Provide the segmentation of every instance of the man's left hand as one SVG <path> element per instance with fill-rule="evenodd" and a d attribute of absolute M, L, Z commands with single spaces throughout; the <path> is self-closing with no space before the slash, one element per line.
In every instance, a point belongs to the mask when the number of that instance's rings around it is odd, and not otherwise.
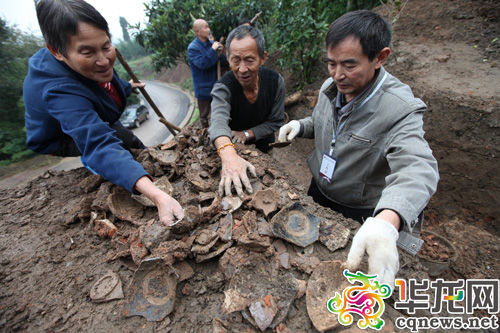
<path fill-rule="evenodd" d="M 144 88 L 146 84 L 141 81 L 137 83 L 135 82 L 132 79 L 128 82 L 130 83 L 132 87 L 132 91 L 137 94 L 139 93 L 138 88 Z"/>
<path fill-rule="evenodd" d="M 357 270 L 366 250 L 368 257 L 369 270 L 368 274 L 377 274 L 377 278 L 379 282 L 390 285 L 392 291 L 394 288 L 395 275 L 399 269 L 399 260 L 397 247 L 396 243 L 399 236 L 398 231 L 394 225 L 389 222 L 376 217 L 370 217 L 363 224 L 354 237 L 348 256 L 346 264 L 347 268 L 353 272 Z"/>
<path fill-rule="evenodd" d="M 242 144 L 246 143 L 247 139 L 243 131 L 231 131 L 232 139 L 233 142 L 238 143 L 242 143 Z"/>

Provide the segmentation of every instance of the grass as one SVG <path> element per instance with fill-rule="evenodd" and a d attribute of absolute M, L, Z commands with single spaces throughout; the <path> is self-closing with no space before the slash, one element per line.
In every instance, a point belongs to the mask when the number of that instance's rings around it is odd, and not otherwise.
<path fill-rule="evenodd" d="M 188 125 L 192 125 L 199 117 L 199 109 L 197 108 L 195 108 L 194 112 Z"/>

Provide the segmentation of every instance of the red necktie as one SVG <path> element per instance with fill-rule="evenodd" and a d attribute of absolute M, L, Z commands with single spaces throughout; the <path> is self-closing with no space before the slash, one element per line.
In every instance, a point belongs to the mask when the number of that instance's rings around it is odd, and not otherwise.
<path fill-rule="evenodd" d="M 101 87 L 103 87 L 113 100 L 116 104 L 121 111 L 122 105 L 123 105 L 120 97 L 116 89 L 113 84 L 110 83 L 112 82 L 108 82 L 106 83 L 100 83 Z"/>

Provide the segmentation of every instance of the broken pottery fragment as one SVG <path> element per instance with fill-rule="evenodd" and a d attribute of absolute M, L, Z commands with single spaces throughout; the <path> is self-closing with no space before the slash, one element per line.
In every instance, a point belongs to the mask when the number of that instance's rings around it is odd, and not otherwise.
<path fill-rule="evenodd" d="M 237 242 L 240 245 L 254 251 L 262 252 L 266 250 L 271 244 L 271 238 L 267 236 L 261 236 L 259 232 L 256 215 L 255 211 L 247 211 L 243 217 L 239 226 L 237 225 L 233 231 L 233 237 Z"/>
<path fill-rule="evenodd" d="M 324 261 L 319 264 L 311 275 L 307 284 L 306 297 L 307 312 L 314 326 L 318 331 L 322 332 L 336 328 L 340 325 L 337 319 L 337 316 L 331 313 L 326 306 L 329 299 L 335 296 L 337 292 L 340 296 L 343 290 L 350 285 L 343 275 L 344 268 L 342 261 Z"/>
<path fill-rule="evenodd" d="M 173 195 L 174 191 L 172 184 L 169 182 L 168 177 L 164 176 L 155 180 L 154 183 L 159 189 L 171 196 Z M 155 204 L 148 198 L 143 194 L 140 195 L 132 194 L 132 198 L 133 198 L 144 206 L 151 207 L 155 207 Z"/>
<path fill-rule="evenodd" d="M 226 242 L 231 240 L 232 239 L 233 221 L 232 215 L 233 214 L 229 213 L 228 214 L 222 217 L 219 221 L 217 232 L 221 240 L 222 241 Z"/>
<path fill-rule="evenodd" d="M 155 248 L 162 242 L 167 241 L 171 234 L 170 229 L 165 227 L 159 219 L 155 218 L 150 220 L 144 225 L 139 228 L 139 238 L 142 243 L 147 247 L 145 248 L 151 249 Z"/>
<path fill-rule="evenodd" d="M 276 303 L 272 295 L 266 295 L 261 299 L 257 301 L 250 304 L 249 309 L 250 313 L 252 316 L 258 328 L 263 332 L 270 326 L 278 310 Z"/>
<path fill-rule="evenodd" d="M 278 207 L 279 195 L 274 188 L 269 188 L 265 190 L 261 190 L 257 192 L 252 200 L 249 204 L 252 207 L 264 213 L 266 217 L 271 213 L 275 211 Z"/>
<path fill-rule="evenodd" d="M 176 151 L 170 150 L 159 150 L 152 148 L 148 148 L 148 152 L 153 159 L 157 161 L 162 165 L 165 166 L 169 166 L 173 164 L 177 161 L 178 157 L 178 153 Z"/>
<path fill-rule="evenodd" d="M 89 193 L 95 191 L 105 180 L 104 178 L 99 175 L 93 174 L 85 178 L 78 184 L 81 189 L 82 189 L 84 193 Z"/>
<path fill-rule="evenodd" d="M 198 263 L 206 261 L 215 257 L 219 255 L 232 246 L 233 242 L 233 241 L 226 242 L 222 242 L 218 241 L 213 247 L 211 252 L 207 254 L 200 254 L 196 255 L 196 262 Z"/>
<path fill-rule="evenodd" d="M 91 208 L 93 210 L 106 211 L 110 210 L 107 204 L 107 199 L 109 196 L 111 191 L 112 183 L 108 182 L 105 182 L 100 185 L 95 198 L 92 203 Z"/>
<path fill-rule="evenodd" d="M 207 192 L 211 191 L 214 185 L 213 181 L 211 179 L 203 178 L 201 174 L 206 175 L 206 173 L 201 167 L 198 163 L 193 163 L 185 172 L 185 176 L 189 181 L 196 189 L 197 191 L 202 192 Z"/>
<path fill-rule="evenodd" d="M 130 254 L 133 261 L 136 265 L 139 265 L 144 257 L 148 254 L 148 251 L 144 244 L 137 240 L 133 241 L 130 245 Z"/>
<path fill-rule="evenodd" d="M 158 321 L 162 320 L 173 311 L 176 294 L 177 279 L 173 271 L 158 258 L 150 258 L 142 261 L 137 271 L 135 272 L 133 280 L 129 288 L 129 296 L 125 305 L 125 316 L 130 316 L 139 315 L 144 317 L 149 321 Z"/>
<path fill-rule="evenodd" d="M 212 230 L 208 229 L 203 229 L 198 235 L 195 239 L 195 243 L 191 249 L 191 252 L 195 254 L 208 254 L 211 248 L 215 245 L 219 238 L 218 233 Z"/>
<path fill-rule="evenodd" d="M 122 299 L 124 296 L 122 288 L 122 284 L 120 278 L 118 274 L 110 271 L 95 282 L 90 291 L 90 297 L 95 303 L 105 302 L 118 299 Z"/>
<path fill-rule="evenodd" d="M 113 215 L 122 220 L 130 222 L 137 225 L 141 225 L 137 221 L 142 217 L 143 213 L 143 206 L 136 201 L 137 200 L 132 199 L 131 194 L 124 189 L 116 186 L 112 189 L 111 194 L 107 199 L 107 204 L 109 208 Z"/>
<path fill-rule="evenodd" d="M 229 212 L 227 213 L 231 213 L 237 210 L 242 205 L 242 201 L 239 197 L 235 196 L 225 196 L 227 197 L 223 197 L 221 202 L 223 210 Z"/>
<path fill-rule="evenodd" d="M 291 265 L 297 268 L 307 274 L 311 274 L 316 267 L 321 263 L 320 259 L 318 258 L 313 254 L 308 254 L 304 255 L 298 254 L 296 256 L 292 257 L 290 261 Z"/>
<path fill-rule="evenodd" d="M 167 143 L 160 146 L 160 150 L 167 150 L 175 148 L 177 146 L 177 142 L 174 140 L 172 140 Z"/>
<path fill-rule="evenodd" d="M 173 240 L 160 243 L 158 247 L 152 250 L 151 251 L 152 255 L 156 257 L 160 258 L 167 264 L 171 266 L 174 262 L 184 260 L 190 253 L 192 242 L 179 240 Z"/>
<path fill-rule="evenodd" d="M 250 300 L 246 297 L 238 293 L 239 292 L 233 289 L 229 289 L 229 290 L 224 291 L 225 298 L 222 307 L 223 312 L 226 313 L 231 313 L 237 311 L 241 311 L 245 309 L 250 303 Z"/>
<path fill-rule="evenodd" d="M 320 234 L 319 237 L 320 242 L 328 248 L 332 252 L 345 247 L 349 239 L 350 234 L 350 230 L 341 224 L 337 222 L 330 220 L 322 220 L 319 231 Z"/>
<path fill-rule="evenodd" d="M 290 267 L 289 254 L 288 252 L 284 252 L 279 255 L 280 261 L 281 266 L 286 269 L 289 269 Z"/>
<path fill-rule="evenodd" d="M 299 196 L 294 192 L 287 192 L 288 197 L 292 200 L 298 200 L 299 198 Z"/>
<path fill-rule="evenodd" d="M 291 271 L 281 270 L 276 271 L 273 267 L 273 261 L 272 257 L 265 257 L 265 255 L 255 256 L 255 260 L 249 261 L 239 265 L 233 275 L 227 290 L 232 290 L 236 293 L 247 299 L 252 303 L 257 301 L 268 295 L 280 295 L 275 300 L 278 311 L 269 327 L 273 328 L 285 319 L 292 303 L 298 291 L 298 284 Z M 252 317 L 248 310 L 243 310 L 242 315 L 257 328 L 257 324 Z"/>
<path fill-rule="evenodd" d="M 201 214 L 201 208 L 197 206 L 189 205 L 184 210 L 184 218 L 180 221 L 170 227 L 172 232 L 176 234 L 182 234 L 188 232 L 192 230 L 197 226 L 200 221 Z"/>
<path fill-rule="evenodd" d="M 181 282 L 189 279 L 194 275 L 194 271 L 190 264 L 189 263 L 185 261 L 181 261 L 176 263 L 172 266 L 177 277 L 178 277 L 178 281 Z"/>
<path fill-rule="evenodd" d="M 94 226 L 94 230 L 99 237 L 104 238 L 110 238 L 115 234 L 118 229 L 117 228 L 110 220 L 106 219 L 95 219 L 93 222 Z"/>
<path fill-rule="evenodd" d="M 297 282 L 299 286 L 299 289 L 296 296 L 297 299 L 300 298 L 305 295 L 307 287 L 307 282 L 308 281 L 304 280 L 297 279 Z"/>
<path fill-rule="evenodd" d="M 217 317 L 212 319 L 212 333 L 226 333 L 228 332 L 226 328 L 222 319 Z"/>
<path fill-rule="evenodd" d="M 272 228 L 275 235 L 276 236 L 302 247 L 305 247 L 313 243 L 318 239 L 319 231 L 320 218 L 311 214 L 305 210 L 301 204 L 297 202 L 284 208 L 280 211 L 272 218 L 271 223 Z"/>

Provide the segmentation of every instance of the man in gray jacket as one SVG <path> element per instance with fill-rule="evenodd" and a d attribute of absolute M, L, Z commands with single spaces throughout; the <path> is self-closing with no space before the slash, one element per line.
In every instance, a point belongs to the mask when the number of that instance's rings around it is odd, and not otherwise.
<path fill-rule="evenodd" d="M 308 193 L 317 202 L 363 223 L 354 238 L 347 260 L 347 267 L 352 271 L 358 268 L 365 251 L 369 254 L 369 273 L 378 275 L 379 280 L 392 286 L 399 267 L 397 244 L 414 254 L 422 242 L 410 235 L 414 231 L 419 232 L 421 225 L 419 217 L 436 189 L 439 178 L 436 161 L 429 146 L 424 138 L 423 117 L 426 106 L 420 99 L 414 97 L 410 88 L 384 70 L 383 65 L 390 53 L 391 28 L 389 24 L 378 14 L 365 10 L 346 13 L 330 25 L 326 38 L 327 54 L 326 60 L 331 78 L 325 81 L 320 91 L 318 102 L 311 116 L 298 121 L 294 120 L 280 128 L 279 141 L 291 140 L 296 136 L 315 138 L 315 148 L 307 161 L 313 177 Z"/>

